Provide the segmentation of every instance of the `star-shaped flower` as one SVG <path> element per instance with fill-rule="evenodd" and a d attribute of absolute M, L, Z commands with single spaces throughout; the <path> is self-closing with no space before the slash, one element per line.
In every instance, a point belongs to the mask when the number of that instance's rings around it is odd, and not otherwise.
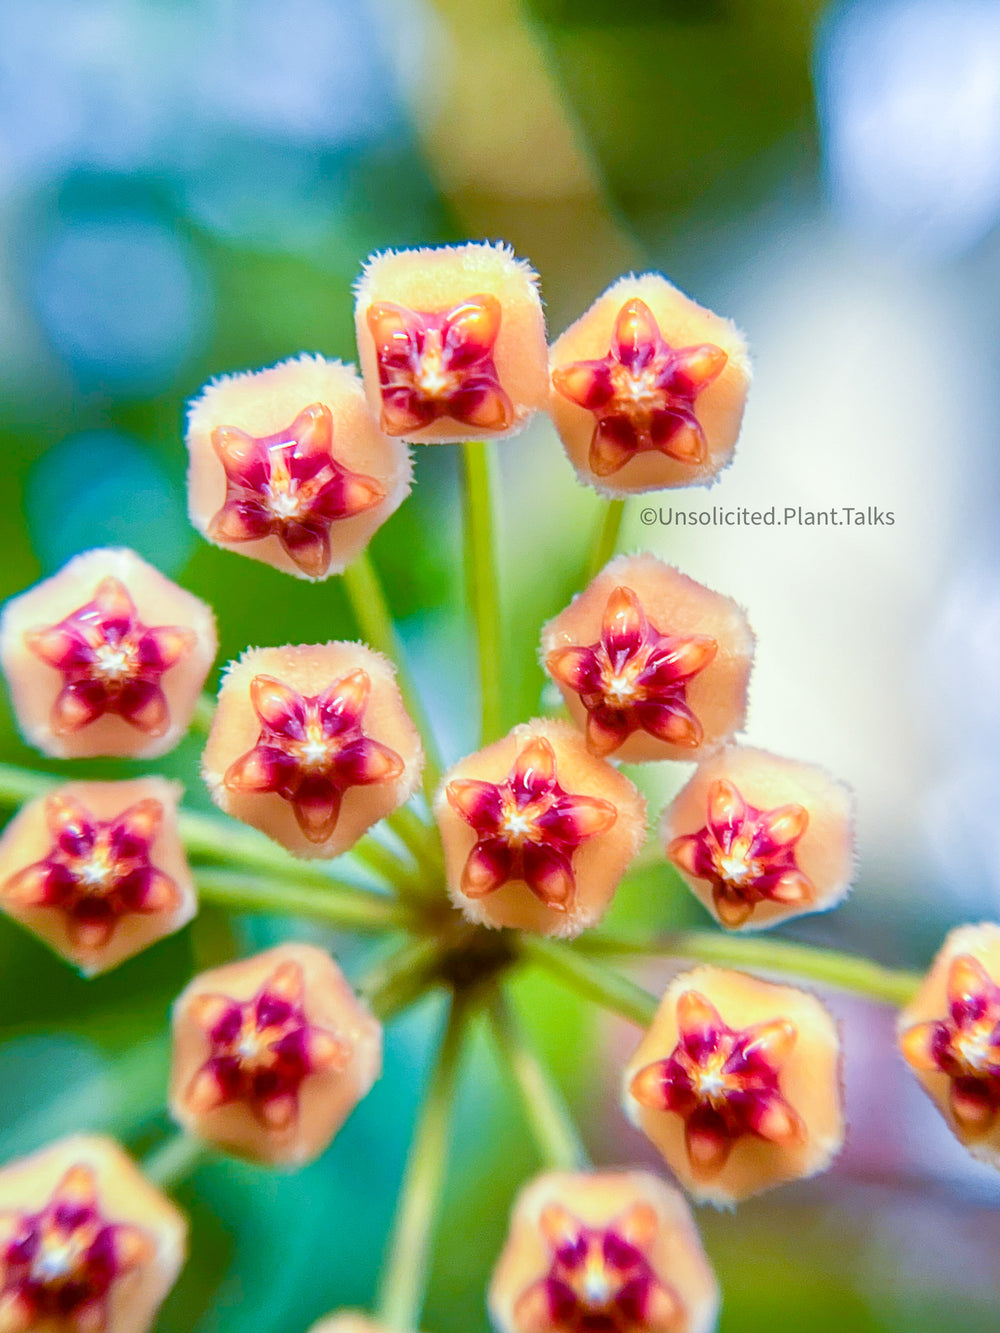
<path fill-rule="evenodd" d="M 188 1086 L 184 1099 L 192 1112 L 199 1116 L 236 1101 L 247 1105 L 265 1128 L 282 1134 L 292 1129 L 298 1117 L 300 1090 L 305 1080 L 316 1072 L 339 1072 L 345 1069 L 353 1056 L 352 1046 L 333 1032 L 310 1024 L 304 1010 L 305 984 L 302 968 L 295 962 L 282 962 L 251 1000 L 243 1002 L 221 994 L 202 994 L 193 1003 L 192 1015 L 205 1032 L 210 1053 Z"/>
<path fill-rule="evenodd" d="M 150 862 L 151 847 L 163 821 L 163 806 L 153 798 L 141 800 L 110 821 L 97 820 L 82 804 L 58 794 L 45 801 L 45 817 L 52 844 L 46 856 L 10 877 L 0 887 L 0 898 L 24 906 L 52 909 L 65 915 L 71 943 L 87 952 L 105 946 L 124 916 L 174 911 L 182 899 L 175 882 Z"/>
<path fill-rule="evenodd" d="M 627 300 L 616 318 L 608 354 L 603 358 L 572 363 L 553 369 L 552 380 L 558 393 L 594 414 L 597 420 L 589 452 L 589 467 L 599 477 L 612 475 L 639 453 L 656 451 L 693 466 L 705 462 L 706 444 L 704 433 L 693 407 L 698 396 L 723 371 L 728 359 L 727 353 L 712 343 L 674 349 L 664 340 L 652 311 L 640 298 Z"/>
<path fill-rule="evenodd" d="M 729 1029 L 713 1005 L 701 994 L 693 990 L 682 992 L 677 1003 L 678 1042 L 670 1056 L 642 1068 L 631 1081 L 630 1092 L 641 1105 L 660 1111 L 677 1113 L 684 1119 L 687 1152 L 693 1171 L 706 1178 L 721 1171 L 736 1140 L 748 1134 L 781 1146 L 803 1140 L 806 1131 L 801 1118 L 780 1092 L 779 1075 L 797 1040 L 797 1027 L 788 1019 L 778 1019 L 742 1029 Z"/>
<path fill-rule="evenodd" d="M 6 1333 L 30 1333 L 31 1329 L 57 1327 L 71 1333 L 103 1333 L 107 1326 L 107 1306 L 113 1287 L 123 1276 L 152 1261 L 155 1251 L 152 1239 L 140 1228 L 108 1221 L 100 1209 L 94 1173 L 83 1164 L 69 1168 L 45 1206 L 38 1213 L 0 1212 L 0 1328 Z"/>
<path fill-rule="evenodd" d="M 546 667 L 556 681 L 579 695 L 587 711 L 587 744 L 592 752 L 602 757 L 619 748 L 633 731 L 640 729 L 669 744 L 693 748 L 702 741 L 703 727 L 686 702 L 686 685 L 714 659 L 718 646 L 715 639 L 702 635 L 679 636 L 662 633 L 650 623 L 636 594 L 629 587 L 617 587 L 610 595 L 604 615 L 600 639 L 591 645 L 562 647 L 547 654 Z"/>
<path fill-rule="evenodd" d="M 212 430 L 212 444 L 226 472 L 226 502 L 210 522 L 208 536 L 222 543 L 240 543 L 276 536 L 285 552 L 304 573 L 316 579 L 328 572 L 331 556 L 330 530 L 334 523 L 370 510 L 385 498 L 385 490 L 376 479 L 349 470 L 333 454 L 333 420 L 329 407 L 317 402 L 302 410 L 287 429 L 270 436 L 257 437 L 229 425 Z"/>
<path fill-rule="evenodd" d="M 605 1228 L 585 1225 L 559 1204 L 544 1208 L 538 1224 L 552 1254 L 549 1272 L 519 1297 L 513 1314 L 520 1333 L 671 1333 L 683 1326 L 684 1309 L 678 1295 L 655 1275 L 646 1255 L 659 1230 L 656 1214 L 648 1205 L 636 1204 Z"/>
<path fill-rule="evenodd" d="M 325 841 L 335 829 L 345 791 L 350 787 L 394 781 L 404 770 L 404 760 L 389 747 L 365 735 L 361 728 L 372 684 L 366 671 L 357 668 L 315 696 L 305 696 L 270 675 L 254 676 L 250 688 L 251 701 L 262 728 L 254 748 L 231 764 L 224 776 L 225 786 L 236 792 L 275 793 L 291 803 L 299 825 L 306 837 L 317 843 Z"/>
<path fill-rule="evenodd" d="M 448 310 L 436 312 L 415 311 L 392 303 L 375 303 L 368 308 L 366 319 L 374 340 L 382 399 L 381 425 L 386 434 L 397 436 L 420 430 L 443 416 L 478 430 L 506 430 L 513 421 L 513 404 L 499 381 L 493 354 L 503 317 L 500 302 L 492 294 L 473 295 Z"/>
<path fill-rule="evenodd" d="M 1000 989 L 980 962 L 970 954 L 960 954 L 951 961 L 947 982 L 948 1016 L 944 1019 L 920 1023 L 904 1031 L 900 1039 L 901 1049 L 907 1061 L 918 1071 L 946 1074 L 950 1080 L 950 1106 L 958 1125 L 968 1137 L 977 1137 L 992 1129 L 1000 1109 Z"/>
<path fill-rule="evenodd" d="M 685 872 L 711 883 L 714 903 L 722 923 L 730 928 L 744 924 L 758 903 L 769 900 L 786 905 L 800 905 L 813 900 L 815 887 L 797 866 L 796 847 L 808 828 L 810 813 L 801 805 L 792 803 L 765 811 L 749 804 L 732 782 L 721 778 L 709 787 L 707 823 L 698 832 L 673 838 L 666 850 L 669 858 Z"/>
<path fill-rule="evenodd" d="M 522 880 L 539 900 L 554 911 L 567 912 L 576 890 L 572 859 L 574 851 L 583 842 L 610 829 L 617 817 L 616 807 L 607 800 L 565 792 L 557 780 L 555 751 L 548 740 L 536 737 L 520 753 L 507 779 L 499 784 L 473 779 L 454 780 L 445 790 L 448 801 L 461 818 L 473 828 L 478 838 L 466 861 L 461 880 L 461 891 L 469 898 L 483 898 L 511 880 Z"/>
<path fill-rule="evenodd" d="M 147 627 L 140 619 L 127 588 L 110 575 L 99 583 L 92 600 L 56 624 L 28 632 L 25 636 L 26 647 L 44 662 L 62 672 L 65 680 L 51 710 L 51 727 L 57 735 L 73 733 L 106 714 L 116 714 L 137 729 L 153 737 L 165 734 L 170 724 L 169 706 L 160 684 L 162 676 L 195 647 L 196 637 L 192 630 L 176 626 Z"/>

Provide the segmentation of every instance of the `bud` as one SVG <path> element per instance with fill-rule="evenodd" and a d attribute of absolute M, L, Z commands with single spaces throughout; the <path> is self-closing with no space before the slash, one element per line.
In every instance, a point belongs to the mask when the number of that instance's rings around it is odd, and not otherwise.
<path fill-rule="evenodd" d="M 95 549 L 76 556 L 56 574 L 9 601 L 0 620 L 0 659 L 20 729 L 28 741 L 46 754 L 62 759 L 105 755 L 138 758 L 158 757 L 177 745 L 187 728 L 217 650 L 215 619 L 209 607 L 125 548 Z"/>
<path fill-rule="evenodd" d="M 363 1313 L 355 1311 L 343 1311 L 324 1318 L 312 1327 L 309 1333 L 391 1333 L 385 1326 L 376 1322 Z"/>
<path fill-rule="evenodd" d="M 732 458 L 752 374 L 745 340 L 734 324 L 695 304 L 658 273 L 624 277 L 607 290 L 552 346 L 550 356 L 552 391 L 550 409 L 562 442 L 580 480 L 610 497 L 709 482 Z"/>
<path fill-rule="evenodd" d="M 918 993 L 899 1016 L 899 1044 L 902 1054 L 960 1142 L 978 1159 L 1000 1168 L 1000 925 L 986 922 L 960 927 L 949 934 Z"/>
<path fill-rule="evenodd" d="M 699 584 L 647 553 L 616 557 L 541 633 L 544 666 L 559 688 L 576 725 L 585 732 L 588 746 L 594 754 L 629 762 L 698 758 L 744 726 L 754 638 L 743 610 L 730 599 Z"/>
<path fill-rule="evenodd" d="M 565 723 L 536 721 L 519 726 L 502 740 L 459 762 L 447 773 L 434 803 L 444 847 L 446 872 L 452 899 L 470 921 L 493 927 L 510 927 L 571 938 L 597 922 L 606 910 L 627 867 L 645 838 L 645 802 L 633 784 L 614 768 L 589 754 L 580 736 Z"/>
<path fill-rule="evenodd" d="M 201 767 L 213 800 L 225 812 L 256 827 L 300 857 L 335 857 L 351 846 L 371 827 L 409 799 L 419 782 L 424 758 L 419 736 L 405 709 L 390 661 L 359 643 L 333 643 L 250 649 L 227 668 Z"/>
<path fill-rule="evenodd" d="M 132 781 L 70 783 L 25 805 L 6 827 L 0 840 L 0 907 L 88 976 L 107 971 L 187 923 L 197 910 L 194 883 L 179 836 L 177 806 L 183 789 L 156 776 Z"/>
<path fill-rule="evenodd" d="M 368 402 L 387 434 L 425 444 L 510 436 L 520 430 L 532 414 L 548 404 L 548 378 L 544 320 L 535 272 L 505 244 L 469 243 L 464 245 L 385 252 L 371 256 L 357 285 L 356 322 L 359 354 Z"/>
<path fill-rule="evenodd" d="M 191 522 L 209 540 L 301 578 L 322 579 L 350 564 L 410 491 L 411 466 L 405 445 L 382 434 L 368 409 L 360 378 L 352 366 L 306 354 L 261 371 L 223 377 L 211 382 L 189 406 L 187 441 L 190 459 L 188 488 Z"/>
<path fill-rule="evenodd" d="M 704 966 L 675 977 L 667 989 L 652 1025 L 625 1070 L 623 1096 L 625 1113 L 652 1141 L 678 1179 L 696 1199 L 728 1205 L 779 1184 L 825 1171 L 842 1145 L 844 1134 L 840 1071 L 840 1046 L 836 1025 L 822 1004 L 811 994 L 730 971 Z"/>
<path fill-rule="evenodd" d="M 722 926 L 731 929 L 758 929 L 801 914 L 828 909 L 846 897 L 855 865 L 850 790 L 818 767 L 785 759 L 762 750 L 733 745 L 707 757 L 662 816 L 661 831 L 667 855 L 691 889 Z"/>
<path fill-rule="evenodd" d="M 188 1223 L 172 1203 L 148 1182 L 116 1143 L 102 1136 L 71 1136 L 0 1169 L 0 1328 L 11 1333 L 147 1333 L 184 1264 Z"/>
<path fill-rule="evenodd" d="M 715 1327 L 719 1298 L 717 1283 L 705 1255 L 688 1206 L 680 1194 L 650 1173 L 636 1172 L 546 1173 L 534 1179 L 520 1194 L 514 1205 L 508 1238 L 493 1275 L 488 1298 L 490 1316 L 499 1333 L 686 1333 L 707 1333 Z"/>
<path fill-rule="evenodd" d="M 288 943 L 254 956 L 198 975 L 181 994 L 173 1009 L 174 1050 L 169 1107 L 176 1121 L 190 1133 L 236 1155 L 270 1165 L 300 1167 L 324 1151 L 358 1102 L 366 1095 L 381 1072 L 382 1028 L 351 988 L 336 963 L 321 949 L 308 945 Z"/>

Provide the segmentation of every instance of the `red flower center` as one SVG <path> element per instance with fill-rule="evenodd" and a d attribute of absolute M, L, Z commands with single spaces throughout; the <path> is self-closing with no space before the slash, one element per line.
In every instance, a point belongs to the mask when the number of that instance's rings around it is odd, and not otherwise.
<path fill-rule="evenodd" d="M 479 430 L 502 431 L 512 424 L 514 413 L 511 401 L 500 384 L 493 355 L 502 320 L 502 307 L 491 293 L 472 296 L 448 310 L 434 312 L 416 311 L 391 303 L 372 304 L 367 311 L 367 324 L 374 339 L 382 400 L 381 428 L 389 435 L 398 436 L 417 431 L 443 417 Z"/>
<path fill-rule="evenodd" d="M 578 695 L 588 713 L 587 744 L 593 753 L 604 756 L 619 748 L 633 731 L 642 730 L 667 743 L 692 749 L 701 743 L 704 728 L 687 703 L 686 692 L 690 680 L 708 666 L 718 651 L 715 639 L 702 635 L 683 636 L 663 634 L 650 623 L 636 594 L 627 587 L 616 587 L 610 595 L 603 619 L 601 636 L 595 644 L 557 648 L 547 655 L 546 667 L 555 680 Z"/>
<path fill-rule="evenodd" d="M 802 1120 L 780 1092 L 779 1075 L 797 1040 L 797 1029 L 792 1022 L 783 1018 L 742 1029 L 730 1029 L 710 1002 L 695 990 L 681 993 L 677 1005 L 679 1041 L 670 1055 L 641 1069 L 631 1081 L 631 1093 L 642 1106 L 677 1114 L 684 1118 L 689 1161 L 697 1174 L 708 1177 L 722 1169 L 736 1140 L 748 1134 L 782 1146 L 801 1140 L 806 1132 Z"/>
<path fill-rule="evenodd" d="M 608 354 L 604 358 L 571 363 L 553 370 L 552 381 L 559 394 L 593 413 L 597 419 L 590 447 L 589 467 L 599 477 L 612 475 L 639 453 L 656 451 L 683 463 L 698 465 L 705 461 L 707 448 L 704 433 L 693 408 L 698 395 L 721 374 L 727 362 L 727 353 L 711 343 L 674 349 L 662 338 L 657 322 L 648 306 L 640 298 L 632 298 L 622 307 L 616 319 Z"/>

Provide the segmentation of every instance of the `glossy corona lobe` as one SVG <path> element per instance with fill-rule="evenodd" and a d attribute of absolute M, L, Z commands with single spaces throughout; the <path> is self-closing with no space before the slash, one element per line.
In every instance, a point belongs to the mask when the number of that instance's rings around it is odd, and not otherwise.
<path fill-rule="evenodd" d="M 76 1135 L 0 1169 L 0 1327 L 7 1333 L 148 1333 L 159 1308 L 177 1278 L 185 1257 L 187 1225 L 172 1203 L 146 1181 L 131 1161 L 111 1139 Z"/>
<path fill-rule="evenodd" d="M 580 479 L 607 495 L 619 496 L 710 481 L 732 458 L 750 382 L 750 367 L 745 340 L 732 323 L 695 304 L 659 274 L 624 277 L 602 295 L 553 345 L 550 356 L 552 391 L 550 410 L 567 453 Z"/>
<path fill-rule="evenodd" d="M 810 1176 L 827 1168 L 842 1144 L 844 1131 L 839 1070 L 839 1039 L 833 1020 L 815 997 L 792 988 L 774 985 L 734 972 L 703 966 L 672 980 L 651 1027 L 626 1068 L 623 1089 L 625 1111 L 652 1141 L 682 1184 L 698 1199 L 730 1204 L 786 1181 Z"/>
<path fill-rule="evenodd" d="M 423 759 L 419 737 L 403 705 L 390 663 L 374 651 L 353 642 L 250 650 L 227 669 L 203 759 L 203 772 L 214 800 L 223 810 L 262 830 L 296 854 L 308 857 L 333 857 L 350 847 L 368 828 L 410 798 L 419 780 Z"/>
<path fill-rule="evenodd" d="M 187 727 L 217 649 L 215 622 L 210 609 L 127 549 L 96 549 L 75 557 L 55 575 L 9 601 L 0 620 L 0 659 L 21 729 L 28 741 L 47 754 L 62 758 L 108 755 L 147 758 L 159 756 L 177 745 Z"/>
<path fill-rule="evenodd" d="M 522 1191 L 514 1205 L 508 1237 L 491 1282 L 488 1299 L 491 1318 L 499 1333 L 708 1333 L 715 1325 L 719 1293 L 684 1197 L 656 1177 L 644 1172 L 600 1172 L 573 1174 L 552 1171 L 537 1178 Z"/>
<path fill-rule="evenodd" d="M 594 754 L 632 762 L 668 759 L 696 759 L 743 727 L 755 640 L 744 613 L 734 601 L 697 583 L 648 553 L 614 558 L 574 601 L 542 629 L 542 659 Z"/>
<path fill-rule="evenodd" d="M 194 884 L 177 829 L 177 809 L 181 788 L 155 776 L 128 782 L 71 783 L 24 806 L 6 827 L 0 840 L 0 907 L 88 975 L 106 971 L 184 925 L 196 912 Z"/>
<path fill-rule="evenodd" d="M 548 393 L 544 320 L 534 272 L 505 245 L 474 243 L 458 246 L 383 253 L 370 257 L 357 286 L 356 322 L 359 352 L 368 400 L 387 434 L 419 442 L 435 443 L 507 436 L 520 430 L 532 413 L 546 405 Z"/>
<path fill-rule="evenodd" d="M 173 1010 L 174 1050 L 170 1100 L 173 1117 L 190 1132 L 237 1155 L 270 1164 L 300 1166 L 324 1150 L 359 1100 L 367 1094 L 381 1070 L 381 1027 L 357 997 L 330 956 L 309 945 L 285 944 L 262 954 L 198 975 L 179 997 Z"/>
<path fill-rule="evenodd" d="M 707 757 L 664 813 L 660 828 L 666 854 L 703 905 L 728 929 L 758 929 L 806 912 L 826 910 L 843 900 L 850 885 L 854 863 L 851 795 L 847 788 L 818 767 L 793 761 L 751 747 L 729 746 Z"/>
<path fill-rule="evenodd" d="M 257 372 L 224 377 L 210 383 L 189 406 L 187 440 L 190 461 L 188 479 L 189 511 L 195 527 L 211 541 L 302 578 L 318 580 L 342 571 L 365 547 L 379 527 L 398 507 L 410 489 L 411 467 L 405 444 L 382 433 L 369 411 L 360 379 L 353 367 L 317 356 L 301 356 Z"/>
<path fill-rule="evenodd" d="M 486 925 L 531 929 L 547 935 L 574 936 L 600 918 L 644 837 L 645 804 L 635 787 L 620 773 L 588 753 L 579 736 L 566 724 L 538 721 L 518 727 L 504 739 L 458 763 L 445 777 L 434 804 L 444 844 L 446 869 L 452 899 L 470 920 Z"/>
<path fill-rule="evenodd" d="M 902 1011 L 899 1021 L 899 1044 L 902 1054 L 960 1142 L 977 1158 L 1000 1168 L 1000 926 L 990 923 L 959 927 L 948 936 L 914 1000 Z"/>

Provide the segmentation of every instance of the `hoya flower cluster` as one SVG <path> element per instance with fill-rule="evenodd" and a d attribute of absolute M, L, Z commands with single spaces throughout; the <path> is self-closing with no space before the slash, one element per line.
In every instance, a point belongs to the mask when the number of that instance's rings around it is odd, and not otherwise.
<path fill-rule="evenodd" d="M 195 976 L 175 1002 L 168 1100 L 173 1119 L 192 1140 L 265 1166 L 295 1169 L 321 1154 L 381 1073 L 382 1019 L 433 987 L 452 997 L 439 1074 L 445 1088 L 464 1014 L 484 1002 L 503 1018 L 505 970 L 539 959 L 579 977 L 587 994 L 618 994 L 567 940 L 597 926 L 647 841 L 647 803 L 621 763 L 690 762 L 693 774 L 657 822 L 658 851 L 725 932 L 754 931 L 839 902 L 853 878 L 852 810 L 848 790 L 818 767 L 742 744 L 755 641 L 744 609 L 648 553 L 613 557 L 541 631 L 536 651 L 563 707 L 492 735 L 442 773 L 390 631 L 373 642 L 316 642 L 250 647 L 224 669 L 202 756 L 201 777 L 220 812 L 268 837 L 293 856 L 258 900 L 277 914 L 408 930 L 396 976 L 360 997 L 324 948 L 294 939 Z M 467 468 L 539 412 L 549 413 L 576 475 L 614 503 L 647 490 L 706 483 L 732 458 L 751 376 L 746 345 L 735 325 L 698 306 L 657 273 L 621 278 L 549 347 L 536 274 L 504 245 L 473 244 L 373 256 L 356 286 L 359 370 L 314 354 L 211 382 L 190 406 L 187 435 L 190 520 L 211 543 L 311 581 L 366 567 L 369 584 L 345 583 L 357 613 L 375 596 L 364 547 L 410 491 L 410 444 L 462 443 Z M 674 976 L 622 1076 L 623 1107 L 692 1198 L 727 1204 L 828 1167 L 844 1139 L 838 1029 L 811 993 L 712 965 Z M 206 706 L 200 694 L 218 653 L 213 611 L 129 551 L 92 549 L 12 600 L 0 620 L 0 660 L 24 737 L 52 757 L 154 759 L 175 746 Z M 715 1326 L 720 1293 L 682 1193 L 648 1172 L 569 1169 L 562 1159 L 520 1193 L 487 1298 L 497 1333 L 706 1333 Z M 124 782 L 76 781 L 54 786 L 23 805 L 0 839 L 0 905 L 88 976 L 105 971 L 185 924 L 218 882 L 188 862 L 177 785 L 149 772 Z M 185 1222 L 114 1143 L 72 1137 L 0 1172 L 0 1330 L 139 1333 L 149 1328 L 184 1259 Z M 984 1159 L 1000 1161 L 1000 926 L 956 932 L 901 1020 L 900 1048 L 963 1142 Z M 390 1303 L 375 1318 L 338 1311 L 315 1329 L 356 1333 L 420 1319 Z M 240 837 L 228 859 L 273 879 L 282 854 Z M 480 623 L 480 687 L 485 707 L 503 682 L 488 662 Z M 379 891 L 337 877 L 341 857 L 368 870 Z M 367 835 L 387 820 L 402 852 Z M 221 860 L 236 824 L 214 820 Z M 428 1253 L 427 1233 L 393 1253 Z M 529 1111 L 543 1084 L 525 1075 Z M 402 1206 L 400 1227 L 422 1210 Z"/>

